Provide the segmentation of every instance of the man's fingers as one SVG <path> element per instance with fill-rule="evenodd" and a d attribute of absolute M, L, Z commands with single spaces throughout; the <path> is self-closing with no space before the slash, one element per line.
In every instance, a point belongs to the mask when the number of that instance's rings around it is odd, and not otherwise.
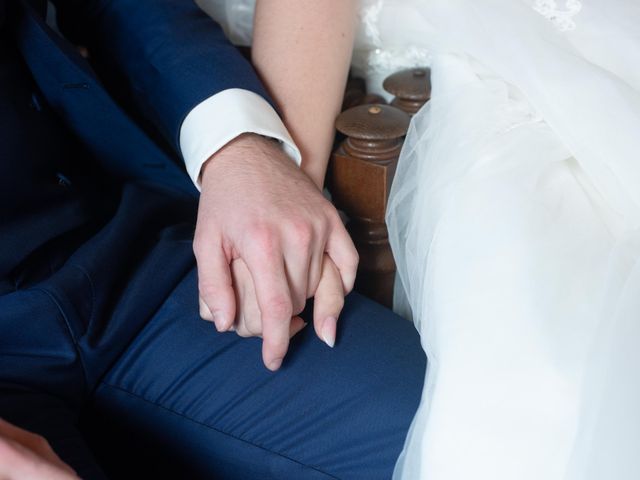
<path fill-rule="evenodd" d="M 315 295 L 314 308 L 314 326 L 316 333 L 320 339 L 324 341 L 328 346 L 333 347 L 336 339 L 337 321 L 344 305 L 344 293 L 342 281 L 340 273 L 330 257 L 326 254 L 323 259 L 322 270 L 322 275 Z"/>
<path fill-rule="evenodd" d="M 214 322 L 218 331 L 227 331 L 234 323 L 236 306 L 229 263 L 220 245 L 202 244 L 194 242 L 194 250 L 197 262 L 200 316 L 204 319 Z"/>
<path fill-rule="evenodd" d="M 359 259 L 357 251 L 349 235 L 341 222 L 337 220 L 327 242 L 326 251 L 333 261 L 339 272 L 343 288 L 343 294 L 349 293 L 353 288 L 356 276 Z"/>
<path fill-rule="evenodd" d="M 262 324 L 263 347 L 262 349 L 264 365 L 270 370 L 274 371 L 279 368 L 287 351 L 289 342 L 289 330 L 293 309 L 290 291 L 285 271 L 283 255 L 272 248 L 272 243 L 267 239 L 257 240 L 254 248 L 245 256 L 247 265 L 253 279 L 258 304 L 260 309 Z"/>

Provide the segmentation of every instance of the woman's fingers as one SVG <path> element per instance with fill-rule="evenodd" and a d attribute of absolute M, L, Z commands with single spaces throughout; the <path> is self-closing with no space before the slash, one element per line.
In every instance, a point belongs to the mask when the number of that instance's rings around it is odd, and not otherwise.
<path fill-rule="evenodd" d="M 322 275 L 315 294 L 314 311 L 313 318 L 315 331 L 319 338 L 325 342 L 328 346 L 333 347 L 336 341 L 337 321 L 344 305 L 344 295 L 343 284 L 340 272 L 330 257 L 325 254 L 323 259 L 322 268 Z"/>
<path fill-rule="evenodd" d="M 307 326 L 307 324 L 302 318 L 298 316 L 294 316 L 291 321 L 289 334 L 291 339 L 292 338 L 301 331 Z"/>
<path fill-rule="evenodd" d="M 226 331 L 232 326 L 236 308 L 229 265 L 221 245 L 200 241 L 194 241 L 194 251 L 197 261 L 200 315 L 203 319 L 214 322 L 218 331 Z"/>
<path fill-rule="evenodd" d="M 260 310 L 256 298 L 254 285 L 249 271 L 243 260 L 239 259 L 233 261 L 231 265 L 234 287 L 236 294 L 236 303 L 238 306 L 235 324 L 232 328 L 239 335 L 245 337 L 262 337 L 262 327 Z M 303 319 L 298 316 L 294 316 L 291 320 L 289 328 L 289 337 L 291 338 L 301 331 L 307 325 Z"/>
<path fill-rule="evenodd" d="M 255 282 L 256 277 L 262 281 L 263 289 L 266 284 L 272 292 L 280 290 L 285 293 L 286 285 L 269 285 L 269 280 L 274 282 L 275 278 L 261 278 L 260 266 L 257 272 L 251 272 L 243 260 L 238 259 L 231 263 L 231 267 L 237 312 L 234 328 L 237 334 L 244 337 L 255 336 L 263 336 L 263 359 L 268 369 L 277 370 L 282 362 L 289 340 L 307 326 L 303 319 L 297 315 L 288 317 L 289 321 L 285 323 L 282 319 L 284 312 L 274 315 L 271 311 L 271 321 L 265 321 L 265 292 L 263 291 L 263 300 L 262 305 Z M 315 294 L 313 318 L 315 331 L 319 338 L 331 347 L 335 346 L 338 319 L 344 305 L 344 288 L 341 273 L 329 255 L 325 254 L 322 259 L 320 277 Z M 274 347 L 274 324 L 277 317 L 277 334 L 280 334 L 283 326 L 287 326 L 286 341 Z"/>
<path fill-rule="evenodd" d="M 344 295 L 350 293 L 353 288 L 356 276 L 359 260 L 358 253 L 351 238 L 340 220 L 336 215 L 333 228 L 326 244 L 326 252 L 333 262 L 333 265 L 337 268 L 340 277 Z"/>
<path fill-rule="evenodd" d="M 243 337 L 261 336 L 262 332 L 261 319 L 260 312 L 256 297 L 254 285 L 249 271 L 244 261 L 240 259 L 232 261 L 231 267 L 234 290 L 236 294 L 236 302 L 237 306 L 234 330 L 237 334 Z"/>
<path fill-rule="evenodd" d="M 312 264 L 312 253 L 309 248 L 297 248 L 297 244 L 284 249 L 284 261 L 288 284 L 291 295 L 292 311 L 294 315 L 300 314 L 304 309 L 306 303 L 309 275 L 309 270 Z"/>

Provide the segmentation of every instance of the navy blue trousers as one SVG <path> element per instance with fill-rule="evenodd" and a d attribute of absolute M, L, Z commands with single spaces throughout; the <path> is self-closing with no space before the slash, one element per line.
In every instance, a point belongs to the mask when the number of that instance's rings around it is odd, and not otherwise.
<path fill-rule="evenodd" d="M 151 228 L 169 205 L 168 196 L 137 185 L 124 190 L 123 204 L 112 219 L 72 255 L 59 270 L 45 280 L 0 297 L 0 353 L 1 369 L 0 416 L 46 435 L 60 455 L 86 478 L 101 478 L 100 470 L 81 433 L 83 424 L 91 446 L 114 479 L 154 474 L 161 477 L 245 479 L 389 479 L 420 397 L 425 361 L 413 325 L 357 294 L 350 295 L 340 321 L 337 344 L 333 350 L 318 340 L 310 326 L 294 339 L 282 370 L 273 374 L 262 366 L 260 339 L 243 339 L 232 333 L 218 334 L 212 324 L 198 318 L 197 281 L 191 253 L 191 229 L 170 225 L 155 231 Z"/>
<path fill-rule="evenodd" d="M 355 293 L 348 298 L 340 320 L 337 344 L 332 350 L 315 337 L 311 326 L 295 337 L 282 369 L 274 374 L 262 367 L 260 339 L 241 339 L 232 333 L 220 334 L 198 315 L 196 274 L 191 245 L 197 205 L 195 200 L 148 183 L 121 182 L 100 171 L 92 156 L 47 106 L 14 47 L 7 41 L 0 42 L 0 119 L 4 128 L 0 129 L 0 417 L 46 436 L 60 456 L 84 478 L 359 479 L 389 479 L 419 401 L 426 362 L 414 326 Z"/>

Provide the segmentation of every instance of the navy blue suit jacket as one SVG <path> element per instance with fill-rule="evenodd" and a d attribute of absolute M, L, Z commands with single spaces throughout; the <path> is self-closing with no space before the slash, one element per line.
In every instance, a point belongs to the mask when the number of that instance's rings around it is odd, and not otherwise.
<path fill-rule="evenodd" d="M 177 145 L 182 120 L 198 103 L 232 86 L 267 96 L 250 65 L 225 38 L 220 28 L 190 0 L 56 0 L 61 28 L 71 43 L 45 24 L 36 0 L 0 0 L 0 369 L 3 381 L 30 385 L 77 399 L 69 385 L 81 385 L 69 379 L 80 371 L 69 367 L 69 358 L 76 358 L 75 348 L 80 351 L 89 390 L 194 264 L 191 246 L 197 192 L 183 166 Z M 90 46 L 92 64 L 78 54 L 74 42 Z M 57 299 L 45 307 L 38 304 L 44 292 Z M 54 320 L 61 311 L 66 319 L 64 330 Z M 73 349 L 67 349 L 69 332 L 73 338 Z M 53 358 L 60 359 L 65 368 L 58 368 Z M 51 357 L 44 367 L 37 359 Z M 41 312 L 46 319 L 36 319 L 34 312 Z"/>
<path fill-rule="evenodd" d="M 0 170 L 0 294 L 24 283 L 16 279 L 32 268 L 54 272 L 61 261 L 50 267 L 55 249 L 51 244 L 56 239 L 68 249 L 71 244 L 62 236 L 98 219 L 102 193 L 97 184 L 119 185 L 140 182 L 168 189 L 193 203 L 198 193 L 187 174 L 179 150 L 178 141 L 181 124 L 190 111 L 202 101 L 228 88 L 246 89 L 267 98 L 266 93 L 251 65 L 225 37 L 221 28 L 191 0 L 56 0 L 59 26 L 66 38 L 49 28 L 42 17 L 42 0 L 0 0 Z M 77 44 L 90 47 L 91 64 L 77 52 Z M 73 187 L 64 192 L 57 183 L 69 180 Z M 36 255 L 46 244 L 48 249 L 44 260 Z M 88 208 L 86 198 L 92 195 L 98 199 Z"/>
<path fill-rule="evenodd" d="M 309 331 L 296 339 L 285 367 L 275 376 L 260 365 L 261 342 L 218 333 L 199 317 L 192 240 L 197 193 L 181 164 L 177 143 L 182 120 L 196 104 L 225 89 L 236 86 L 266 96 L 248 62 L 226 41 L 220 29 L 190 0 L 58 0 L 60 27 L 72 42 L 88 45 L 93 59 L 90 66 L 70 43 L 48 28 L 34 6 L 39 0 L 0 0 L 0 417 L 48 437 L 57 453 L 85 478 L 103 478 L 76 426 L 80 412 L 99 423 L 87 429 L 114 472 L 113 478 L 149 477 L 202 478 L 389 478 L 419 400 L 425 360 L 414 327 L 389 316 L 389 312 L 357 296 L 349 297 L 341 319 L 341 347 L 331 352 Z"/>
<path fill-rule="evenodd" d="M 178 144 L 180 127 L 187 114 L 198 104 L 209 97 L 229 88 L 243 88 L 269 99 L 250 64 L 226 39 L 221 28 L 213 21 L 191 0 L 57 0 L 58 22 L 63 33 L 75 43 L 88 46 L 100 78 L 86 60 L 79 55 L 73 45 L 51 30 L 44 22 L 34 7 L 25 0 L 18 0 L 23 6 L 15 20 L 15 33 L 21 52 L 46 100 L 74 131 L 107 171 L 123 178 L 149 180 L 192 194 L 197 193 L 183 169 Z M 9 1 L 0 0 L 0 11 L 9 9 Z"/>

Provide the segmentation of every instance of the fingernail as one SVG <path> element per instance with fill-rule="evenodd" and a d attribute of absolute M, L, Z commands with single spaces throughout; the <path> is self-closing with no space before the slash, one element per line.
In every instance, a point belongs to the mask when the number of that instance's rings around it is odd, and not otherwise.
<path fill-rule="evenodd" d="M 278 359 L 273 359 L 267 366 L 268 369 L 272 371 L 275 371 L 279 369 L 282 363 L 282 359 L 280 358 L 276 358 Z"/>
<path fill-rule="evenodd" d="M 219 332 L 224 332 L 229 331 L 230 327 L 232 326 L 228 319 L 223 312 L 215 311 L 213 314 L 214 321 Z"/>
<path fill-rule="evenodd" d="M 322 336 L 324 341 L 329 347 L 333 348 L 335 344 L 336 336 L 337 319 L 334 317 L 326 317 L 322 330 Z"/>
<path fill-rule="evenodd" d="M 202 298 L 199 298 L 199 313 L 201 317 L 205 320 L 212 321 L 214 318 L 209 308 L 203 300 Z"/>
<path fill-rule="evenodd" d="M 220 311 L 215 311 L 212 313 L 213 321 L 218 332 L 222 333 L 227 331 L 230 325 L 229 325 L 224 313 Z"/>

